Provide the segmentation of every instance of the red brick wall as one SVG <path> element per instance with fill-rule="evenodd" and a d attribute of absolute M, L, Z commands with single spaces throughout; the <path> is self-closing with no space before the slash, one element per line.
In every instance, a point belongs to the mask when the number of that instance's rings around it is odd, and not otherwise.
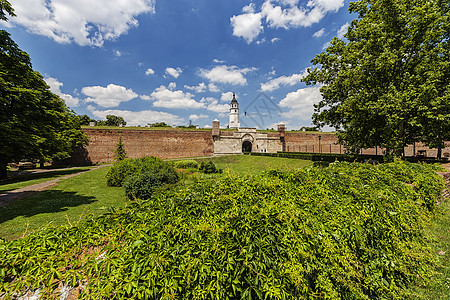
<path fill-rule="evenodd" d="M 154 130 L 109 129 L 90 129 L 82 129 L 89 136 L 89 144 L 85 149 L 87 151 L 81 151 L 72 158 L 77 162 L 80 162 L 103 163 L 114 161 L 114 150 L 116 149 L 119 138 L 121 136 L 128 158 L 136 158 L 148 156 L 156 156 L 163 159 L 168 158 L 203 156 L 211 155 L 214 150 L 211 131 Z"/>

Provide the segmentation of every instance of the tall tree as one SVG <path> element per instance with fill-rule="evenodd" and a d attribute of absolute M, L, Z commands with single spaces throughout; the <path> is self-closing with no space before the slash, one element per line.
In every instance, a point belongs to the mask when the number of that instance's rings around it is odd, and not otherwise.
<path fill-rule="evenodd" d="M 44 161 L 55 158 L 59 159 L 67 157 L 74 148 L 86 142 L 86 137 L 81 131 L 78 120 L 61 99 L 50 91 L 41 74 L 33 70 L 29 56 L 17 46 L 6 31 L 0 29 L 0 179 L 6 177 L 6 167 L 8 162 L 16 161 L 22 159 L 30 159 Z M 0 16 L 4 17 L 5 11 L 9 13 L 10 6 L 6 5 L 6 1 L 2 0 L 0 8 Z"/>
<path fill-rule="evenodd" d="M 123 117 L 112 115 L 107 115 L 105 125 L 108 126 L 119 126 L 122 124 L 124 127 L 126 124 L 126 123 Z"/>
<path fill-rule="evenodd" d="M 448 94 L 449 88 L 449 60 L 448 37 L 449 31 L 448 2 L 440 0 L 397 0 L 360 0 L 350 4 L 349 11 L 358 14 L 358 18 L 352 22 L 345 36 L 347 40 L 334 38 L 326 51 L 317 55 L 312 61 L 315 66 L 303 80 L 308 84 L 323 84 L 321 91 L 323 99 L 315 106 L 314 123 L 321 126 L 327 124 L 336 128 L 340 139 L 353 151 L 369 147 L 384 146 L 389 154 L 400 155 L 406 145 L 416 141 L 423 141 L 431 145 L 442 145 L 443 136 L 450 131 L 449 123 L 450 115 Z"/>

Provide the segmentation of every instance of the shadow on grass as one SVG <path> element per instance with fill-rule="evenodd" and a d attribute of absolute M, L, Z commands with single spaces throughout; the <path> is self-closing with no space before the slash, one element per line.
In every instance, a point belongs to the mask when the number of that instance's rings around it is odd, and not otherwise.
<path fill-rule="evenodd" d="M 30 217 L 41 214 L 57 213 L 66 211 L 71 207 L 76 207 L 82 205 L 90 204 L 97 201 L 94 197 L 89 197 L 80 195 L 75 192 L 65 192 L 58 190 L 47 190 L 16 201 L 0 208 L 0 223 L 2 223 L 20 216 L 26 217 Z"/>
<path fill-rule="evenodd" d="M 0 181 L 0 186 L 2 185 L 20 182 L 28 180 L 42 179 L 54 177 L 59 176 L 69 175 L 75 173 L 77 173 L 84 170 L 87 170 L 87 168 L 76 168 L 76 169 L 54 170 L 49 170 L 44 172 L 34 173 L 30 171 L 19 171 L 22 173 L 18 174 L 14 174 L 10 173 L 7 175 L 10 176 L 8 179 Z"/>

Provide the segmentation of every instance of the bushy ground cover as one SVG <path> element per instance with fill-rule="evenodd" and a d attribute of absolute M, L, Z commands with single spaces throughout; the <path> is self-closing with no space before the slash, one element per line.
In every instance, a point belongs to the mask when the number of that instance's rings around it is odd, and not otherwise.
<path fill-rule="evenodd" d="M 429 247 L 423 231 L 434 209 L 444 182 L 428 167 L 399 161 L 388 165 L 376 166 L 353 163 L 335 163 L 326 168 L 310 168 L 289 172 L 272 171 L 256 176 L 217 175 L 215 179 L 177 187 L 154 195 L 148 201 L 138 201 L 122 210 L 114 211 L 77 226 L 69 226 L 38 232 L 20 240 L 0 244 L 0 291 L 4 296 L 21 293 L 26 290 L 40 288 L 41 295 L 52 295 L 57 287 L 64 284 L 73 287 L 78 286 L 82 297 L 96 299 L 124 298 L 179 299 L 263 299 L 355 299 L 406 298 L 410 295 L 404 289 L 413 285 L 427 286 L 436 266 L 436 257 Z"/>

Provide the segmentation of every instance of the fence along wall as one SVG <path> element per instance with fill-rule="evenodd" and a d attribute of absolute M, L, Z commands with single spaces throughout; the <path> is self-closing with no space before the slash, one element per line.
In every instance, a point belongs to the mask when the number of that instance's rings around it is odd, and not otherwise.
<path fill-rule="evenodd" d="M 341 154 L 345 153 L 345 147 L 339 143 L 336 135 L 327 133 L 302 133 L 294 132 L 296 133 L 286 132 L 285 139 L 286 152 L 298 152 L 321 153 L 328 153 Z M 413 156 L 417 155 L 418 151 L 425 151 L 425 155 L 428 157 L 436 157 L 438 150 L 429 148 L 422 143 L 415 143 L 415 145 L 408 145 L 405 149 L 405 156 Z M 376 148 L 362 149 L 360 154 L 377 155 L 375 154 L 382 155 L 384 148 L 378 147 Z M 445 143 L 446 147 L 442 149 L 442 156 L 446 157 L 450 157 L 450 140 Z M 321 137 L 319 143 L 319 135 Z"/>
<path fill-rule="evenodd" d="M 213 141 L 211 131 L 154 130 L 114 129 L 90 129 L 83 128 L 83 132 L 87 134 L 89 138 L 89 145 L 75 153 L 72 159 L 74 163 L 106 163 L 114 161 L 114 151 L 121 136 L 128 158 L 136 158 L 148 156 L 155 156 L 163 159 L 168 158 L 188 157 L 197 156 L 206 156 L 211 155 L 214 151 Z"/>

